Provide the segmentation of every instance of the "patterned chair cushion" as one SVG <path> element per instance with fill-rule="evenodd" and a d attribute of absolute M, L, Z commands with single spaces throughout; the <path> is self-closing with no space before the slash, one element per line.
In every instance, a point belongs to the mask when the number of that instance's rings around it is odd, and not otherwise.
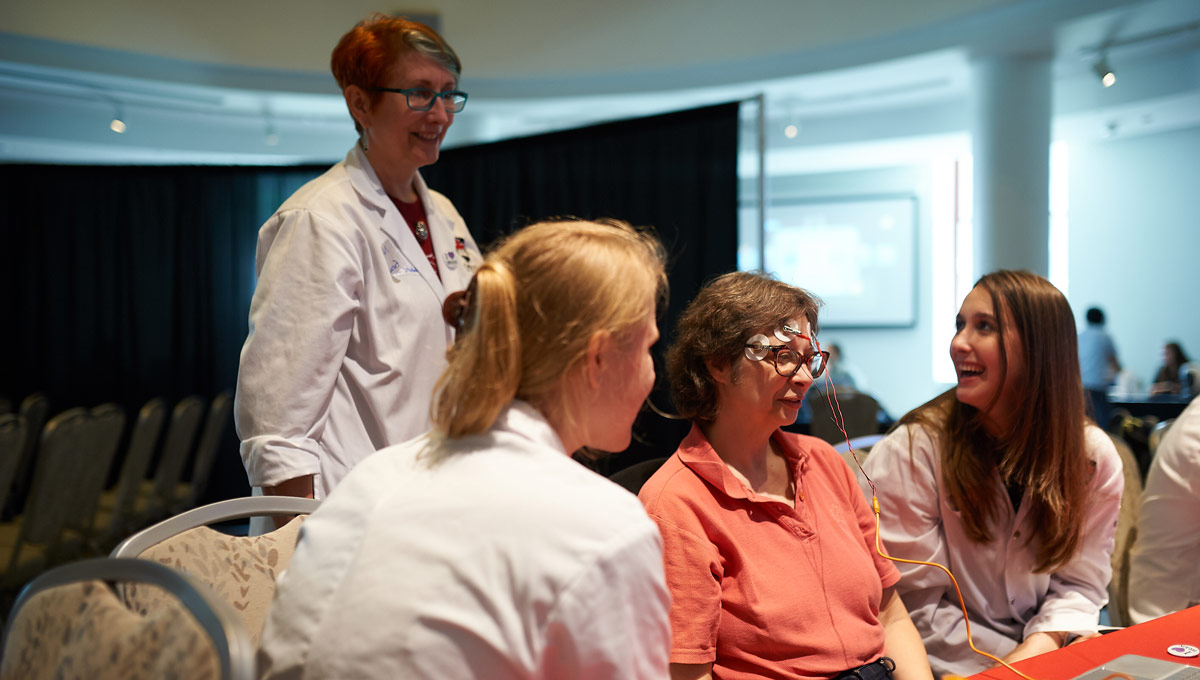
<path fill-rule="evenodd" d="M 260 536 L 250 537 L 229 536 L 206 527 L 197 527 L 174 536 L 144 551 L 139 557 L 156 561 L 185 573 L 207 584 L 219 596 L 229 602 L 244 621 L 254 646 L 258 645 L 268 608 L 273 598 L 277 576 L 285 569 L 293 553 L 304 516 L 298 516 L 280 529 Z M 124 591 L 125 603 L 133 610 L 144 613 L 152 611 L 161 600 L 171 596 L 157 587 L 140 584 L 127 584 Z"/>
<path fill-rule="evenodd" d="M 0 680 L 84 679 L 109 680 L 158 680 L 166 677 L 181 680 L 216 680 L 219 676 L 219 665 L 216 652 L 208 636 L 182 604 L 169 596 L 150 614 L 144 616 L 128 610 L 108 586 L 100 581 L 87 581 L 60 586 L 37 593 L 22 608 L 13 624 L 0 668 Z"/>

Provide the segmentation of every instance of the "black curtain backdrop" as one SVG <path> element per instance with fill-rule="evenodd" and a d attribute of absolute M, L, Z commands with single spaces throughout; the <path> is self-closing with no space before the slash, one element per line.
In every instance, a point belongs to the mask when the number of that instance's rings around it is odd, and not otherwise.
<path fill-rule="evenodd" d="M 117 402 L 131 421 L 144 401 L 159 395 L 173 404 L 191 393 L 209 399 L 235 384 L 239 352 L 246 335 L 258 228 L 289 195 L 326 167 L 253 168 L 0 165 L 0 282 L 6 301 L 0 338 L 0 397 L 16 402 L 36 390 L 49 396 L 52 415 L 72 407 Z M 656 228 L 670 252 L 671 299 L 663 316 L 658 356 L 669 341 L 675 317 L 706 279 L 736 267 L 737 230 L 736 175 L 738 104 L 726 105 L 444 152 L 438 164 L 422 171 L 427 181 L 453 201 L 484 248 L 497 237 L 531 221 L 553 216 L 614 217 Z M 638 419 L 638 441 L 627 451 L 591 464 L 605 474 L 646 458 L 669 455 L 688 427 L 650 414 Z M 204 503 L 249 492 L 230 425 Z M 659 358 L 660 385 L 653 400 L 661 407 L 670 408 Z"/>
<path fill-rule="evenodd" d="M 660 322 L 662 339 L 656 348 L 659 382 L 652 399 L 661 409 L 671 410 L 661 356 L 673 336 L 674 320 L 706 280 L 736 268 L 737 230 L 738 103 L 727 104 L 466 148 L 444 150 L 437 164 L 421 171 L 430 186 L 450 197 L 481 245 L 532 221 L 567 215 L 585 218 L 612 217 L 655 228 L 669 251 L 670 301 Z M 627 451 L 590 463 L 605 475 L 644 459 L 670 455 L 690 426 L 647 413 L 635 425 L 635 442 Z"/>
<path fill-rule="evenodd" d="M 39 390 L 49 397 L 52 415 L 72 407 L 114 402 L 124 407 L 128 426 L 145 400 L 164 396 L 171 407 L 184 396 L 196 394 L 207 400 L 235 384 L 239 352 L 246 335 L 249 304 L 254 285 L 254 259 L 258 228 L 290 193 L 326 169 L 321 167 L 256 168 L 0 165 L 0 280 L 5 296 L 4 329 L 0 336 L 0 395 L 16 404 L 26 395 Z M 229 423 L 205 501 L 248 494 L 249 489 L 237 450 L 237 439 Z"/>

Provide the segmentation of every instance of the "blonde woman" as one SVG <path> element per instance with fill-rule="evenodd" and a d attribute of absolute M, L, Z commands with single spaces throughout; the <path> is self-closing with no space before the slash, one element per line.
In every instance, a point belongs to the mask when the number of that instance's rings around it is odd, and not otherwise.
<path fill-rule="evenodd" d="M 655 380 L 650 348 L 657 339 L 656 308 L 666 294 L 662 254 L 658 241 L 621 223 L 561 222 L 536 224 L 516 233 L 490 254 L 464 294 L 447 301 L 447 318 L 460 330 L 434 397 L 432 434 L 373 454 L 355 468 L 305 525 L 294 557 L 281 582 L 264 634 L 260 668 L 268 678 L 665 678 L 670 638 L 660 536 L 633 496 L 572 460 L 571 453 L 584 447 L 616 452 L 628 446 L 632 424 Z"/>

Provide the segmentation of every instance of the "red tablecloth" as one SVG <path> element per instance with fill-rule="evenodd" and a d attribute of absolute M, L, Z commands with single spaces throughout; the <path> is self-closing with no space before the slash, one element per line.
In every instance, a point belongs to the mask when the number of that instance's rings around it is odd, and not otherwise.
<path fill-rule="evenodd" d="M 1168 645 L 1185 644 L 1200 647 L 1200 605 L 1120 630 L 1025 660 L 1013 666 L 1036 680 L 1067 680 L 1090 669 L 1124 654 L 1137 654 L 1200 667 L 1200 657 L 1192 658 L 1172 657 L 1167 651 Z M 970 677 L 981 680 L 1021 680 L 1019 676 L 1004 668 L 999 668 L 982 672 Z"/>

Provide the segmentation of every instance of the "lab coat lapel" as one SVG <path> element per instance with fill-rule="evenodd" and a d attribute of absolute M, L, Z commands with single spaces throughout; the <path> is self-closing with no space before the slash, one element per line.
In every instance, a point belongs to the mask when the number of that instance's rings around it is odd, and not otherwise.
<path fill-rule="evenodd" d="M 415 179 L 415 184 L 419 198 L 425 207 L 432 239 L 434 253 L 442 279 L 450 284 L 451 289 L 461 288 L 466 284 L 454 285 L 461 278 L 460 271 L 465 270 L 465 263 L 460 261 L 460 254 L 454 239 L 454 224 L 447 216 L 436 210 L 437 204 L 431 197 L 422 176 L 418 173 Z"/>
<path fill-rule="evenodd" d="M 440 300 L 445 299 L 445 290 L 438 276 L 429 263 L 423 250 L 398 209 L 384 190 L 364 152 L 356 145 L 347 156 L 346 165 L 353 186 L 364 199 L 383 213 L 381 228 Z M 421 197 L 430 221 L 435 219 L 423 194 Z M 418 174 L 417 183 L 419 193 L 424 191 L 424 184 Z M 435 255 L 439 254 L 436 238 L 434 242 Z"/>

